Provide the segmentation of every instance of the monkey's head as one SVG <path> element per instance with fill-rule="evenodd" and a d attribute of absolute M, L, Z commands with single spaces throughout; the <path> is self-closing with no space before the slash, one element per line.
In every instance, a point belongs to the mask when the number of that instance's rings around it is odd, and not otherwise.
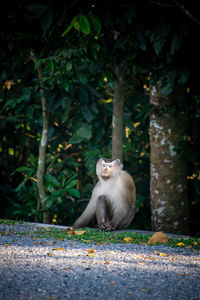
<path fill-rule="evenodd" d="M 96 165 L 96 173 L 99 178 L 99 179 L 108 180 L 109 178 L 113 178 L 117 176 L 123 167 L 123 166 L 119 159 L 108 159 L 103 158 L 99 159 Z"/>

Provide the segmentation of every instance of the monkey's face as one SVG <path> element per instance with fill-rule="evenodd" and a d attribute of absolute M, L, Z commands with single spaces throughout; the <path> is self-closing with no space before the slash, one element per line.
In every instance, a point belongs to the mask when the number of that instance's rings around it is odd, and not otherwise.
<path fill-rule="evenodd" d="M 118 174 L 122 167 L 122 166 L 119 160 L 118 159 L 114 160 L 100 159 L 97 163 L 97 175 L 103 179 L 104 180 L 106 180 L 112 177 L 114 177 Z"/>

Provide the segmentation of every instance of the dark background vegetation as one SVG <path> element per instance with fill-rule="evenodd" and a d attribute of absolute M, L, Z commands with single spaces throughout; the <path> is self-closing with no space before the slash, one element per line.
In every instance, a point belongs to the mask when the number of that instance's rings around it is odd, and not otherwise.
<path fill-rule="evenodd" d="M 152 109 L 149 103 L 149 75 L 153 72 L 152 83 L 162 77 L 165 84 L 162 92 L 165 97 L 179 86 L 186 92 L 186 102 L 163 103 L 160 110 L 172 114 L 184 107 L 187 112 L 187 131 L 184 144 L 180 145 L 181 154 L 188 163 L 188 181 L 190 212 L 190 230 L 192 235 L 198 235 L 200 230 L 200 154 L 199 150 L 200 106 L 200 86 L 199 82 L 200 54 L 199 38 L 200 24 L 198 3 L 194 1 L 123 1 L 119 3 L 112 1 L 45 1 L 22 0 L 6 3 L 1 11 L 0 22 L 0 36 L 1 40 L 0 59 L 1 68 L 0 73 L 0 167 L 1 181 L 0 186 L 1 218 L 5 218 L 30 221 L 42 221 L 42 212 L 37 212 L 37 189 L 35 179 L 38 161 L 38 150 L 42 125 L 42 113 L 40 99 L 40 89 L 37 74 L 37 67 L 30 58 L 30 50 L 34 49 L 39 63 L 43 68 L 43 77 L 50 114 L 50 125 L 47 150 L 45 188 L 47 195 L 47 207 L 50 211 L 51 223 L 70 225 L 82 211 L 86 204 L 96 180 L 95 165 L 98 157 L 111 157 L 112 129 L 112 102 L 114 83 L 113 66 L 118 63 L 123 65 L 125 86 L 124 139 L 123 149 L 124 157 L 124 168 L 134 177 L 137 189 L 137 212 L 131 227 L 139 229 L 151 229 L 151 213 L 149 197 L 150 166 L 149 127 L 149 115 Z M 80 19 L 69 28 L 71 21 L 75 16 L 85 16 L 89 24 L 83 18 L 82 23 Z M 62 36 L 68 27 L 69 32 Z"/>

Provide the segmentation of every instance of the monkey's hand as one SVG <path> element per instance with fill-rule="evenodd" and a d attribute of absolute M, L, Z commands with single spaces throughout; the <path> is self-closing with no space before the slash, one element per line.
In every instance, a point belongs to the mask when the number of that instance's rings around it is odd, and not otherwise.
<path fill-rule="evenodd" d="M 99 225 L 99 228 L 102 230 L 106 231 L 110 231 L 115 229 L 111 224 L 109 221 L 108 222 L 104 222 Z"/>

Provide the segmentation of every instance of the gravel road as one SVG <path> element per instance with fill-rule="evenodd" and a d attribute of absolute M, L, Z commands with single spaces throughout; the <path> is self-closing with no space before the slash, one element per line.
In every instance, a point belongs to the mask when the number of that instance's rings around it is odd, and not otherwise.
<path fill-rule="evenodd" d="M 164 246 L 157 246 L 126 244 L 99 245 L 87 244 L 71 241 L 57 241 L 41 238 L 37 240 L 33 239 L 31 235 L 27 237 L 19 233 L 28 230 L 34 231 L 34 226 L 22 225 L 6 225 L 0 224 L 0 230 L 1 234 L 0 239 L 0 300 L 59 300 L 63 299 L 78 300 L 108 299 L 117 300 L 166 300 L 172 299 L 177 300 L 200 300 L 200 251 L 180 248 L 176 249 Z M 158 255 L 159 252 L 169 255 L 163 256 Z"/>

